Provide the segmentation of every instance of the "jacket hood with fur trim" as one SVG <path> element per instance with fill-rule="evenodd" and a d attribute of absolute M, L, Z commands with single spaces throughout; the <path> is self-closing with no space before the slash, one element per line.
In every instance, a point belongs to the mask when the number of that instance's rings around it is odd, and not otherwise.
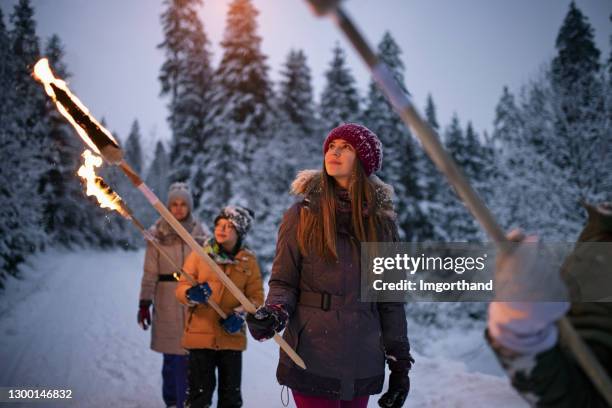
<path fill-rule="evenodd" d="M 306 202 L 311 203 L 316 196 L 321 194 L 321 170 L 310 169 L 299 171 L 291 186 L 291 194 L 298 196 L 302 196 Z M 375 175 L 370 175 L 369 180 L 374 183 L 376 200 L 374 210 L 380 215 L 395 219 L 396 214 L 394 209 L 393 200 L 394 191 L 392 186 L 385 183 Z"/>

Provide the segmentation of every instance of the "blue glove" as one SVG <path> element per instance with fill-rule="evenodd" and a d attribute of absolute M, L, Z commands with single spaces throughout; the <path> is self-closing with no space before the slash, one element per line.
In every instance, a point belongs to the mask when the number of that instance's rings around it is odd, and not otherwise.
<path fill-rule="evenodd" d="M 234 312 L 225 319 L 221 319 L 220 322 L 222 326 L 227 333 L 232 334 L 239 332 L 244 324 L 245 320 L 244 314 L 236 313 L 238 312 Z"/>
<path fill-rule="evenodd" d="M 202 304 L 207 303 L 208 299 L 212 294 L 212 290 L 206 281 L 205 283 L 197 285 L 198 286 L 193 286 L 186 291 L 187 300 L 191 303 Z"/>

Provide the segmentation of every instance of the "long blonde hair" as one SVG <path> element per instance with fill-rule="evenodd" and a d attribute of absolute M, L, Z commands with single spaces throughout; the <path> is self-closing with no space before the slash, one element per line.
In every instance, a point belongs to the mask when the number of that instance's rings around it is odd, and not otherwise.
<path fill-rule="evenodd" d="M 318 208 L 318 212 L 312 208 L 302 208 L 300 212 L 300 218 L 297 231 L 298 246 L 302 254 L 309 255 L 311 252 L 329 261 L 338 259 L 336 247 L 336 203 L 338 187 L 335 179 L 326 172 L 324 163 L 321 174 L 319 203 L 311 203 L 311 207 Z M 359 242 L 372 242 L 380 240 L 384 233 L 389 233 L 387 224 L 377 212 L 376 189 L 374 183 L 367 177 L 360 161 L 356 159 L 348 189 L 351 205 L 351 211 L 353 231 Z M 364 208 L 367 208 L 368 216 L 364 221 Z"/>

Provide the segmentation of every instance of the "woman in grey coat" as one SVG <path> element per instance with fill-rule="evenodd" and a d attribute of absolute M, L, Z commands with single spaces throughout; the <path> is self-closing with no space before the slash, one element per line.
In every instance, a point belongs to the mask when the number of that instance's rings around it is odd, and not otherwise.
<path fill-rule="evenodd" d="M 149 242 L 145 253 L 144 270 L 141 285 L 138 318 L 138 322 L 145 331 L 152 325 L 151 340 L 151 349 L 163 354 L 162 377 L 162 396 L 167 406 L 183 407 L 187 384 L 186 379 L 187 359 L 186 352 L 181 346 L 185 317 L 185 308 L 176 300 L 175 293 L 179 271 Z M 202 242 L 209 236 L 192 214 L 193 202 L 188 186 L 184 183 L 173 183 L 169 189 L 167 205 L 171 213 L 191 234 L 198 242 Z M 160 218 L 149 230 L 150 234 L 177 266 L 181 267 L 191 250 L 174 231 L 164 219 Z M 153 315 L 151 320 L 150 308 L 153 304 Z"/>
<path fill-rule="evenodd" d="M 287 327 L 283 336 L 304 360 L 307 368 L 302 370 L 281 350 L 277 374 L 278 382 L 291 388 L 297 408 L 322 407 L 363 408 L 367 406 L 369 395 L 381 393 L 384 380 L 384 363 L 386 358 L 391 372 L 388 391 L 378 402 L 383 407 L 402 407 L 409 390 L 409 370 L 413 361 L 409 351 L 405 312 L 403 303 L 365 303 L 359 301 L 360 285 L 360 242 L 397 241 L 397 231 L 391 198 L 392 189 L 372 174 L 381 167 L 382 151 L 380 142 L 375 134 L 363 126 L 355 124 L 344 124 L 332 130 L 325 140 L 323 170 L 302 171 L 292 186 L 293 193 L 302 198 L 285 213 L 279 232 L 267 299 L 265 305 L 246 319 L 254 339 L 265 340 Z"/>

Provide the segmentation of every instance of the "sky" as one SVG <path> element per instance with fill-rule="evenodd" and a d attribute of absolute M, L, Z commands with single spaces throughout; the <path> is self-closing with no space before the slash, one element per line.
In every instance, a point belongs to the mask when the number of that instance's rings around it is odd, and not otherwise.
<path fill-rule="evenodd" d="M 491 129 L 496 105 L 505 84 L 516 94 L 528 81 L 537 79 L 546 63 L 554 57 L 556 37 L 571 0 L 379 0 L 346 0 L 343 5 L 371 44 L 376 45 L 386 30 L 390 31 L 403 51 L 406 83 L 419 109 L 423 110 L 427 94 L 431 93 L 437 106 L 439 122 L 445 127 L 456 112 L 463 126 L 470 119 L 478 132 Z M 124 140 L 135 117 L 140 121 L 145 151 L 150 154 L 157 140 L 169 140 L 170 132 L 167 123 L 167 100 L 159 96 L 160 86 L 157 76 L 164 59 L 163 51 L 156 48 L 163 38 L 159 17 L 165 7 L 162 0 L 33 0 L 38 35 L 45 39 L 56 32 L 65 44 L 67 65 L 73 77 L 68 81 L 71 88 L 98 118 L 105 118 L 110 130 Z M 362 97 L 366 96 L 369 77 L 364 65 L 331 20 L 314 16 L 304 0 L 252 0 L 260 13 L 258 21 L 263 51 L 267 56 L 272 80 L 277 81 L 289 50 L 300 48 L 305 51 L 312 73 L 317 101 L 324 85 L 324 74 L 330 62 L 334 44 L 339 43 L 347 52 L 347 62 L 356 78 Z M 577 4 L 594 28 L 596 43 L 606 59 L 610 54 L 612 0 L 576 0 Z M 229 0 L 204 0 L 200 15 L 210 42 L 215 67 L 221 56 L 220 41 L 223 35 Z M 10 14 L 17 0 L 0 0 L 5 16 Z"/>

